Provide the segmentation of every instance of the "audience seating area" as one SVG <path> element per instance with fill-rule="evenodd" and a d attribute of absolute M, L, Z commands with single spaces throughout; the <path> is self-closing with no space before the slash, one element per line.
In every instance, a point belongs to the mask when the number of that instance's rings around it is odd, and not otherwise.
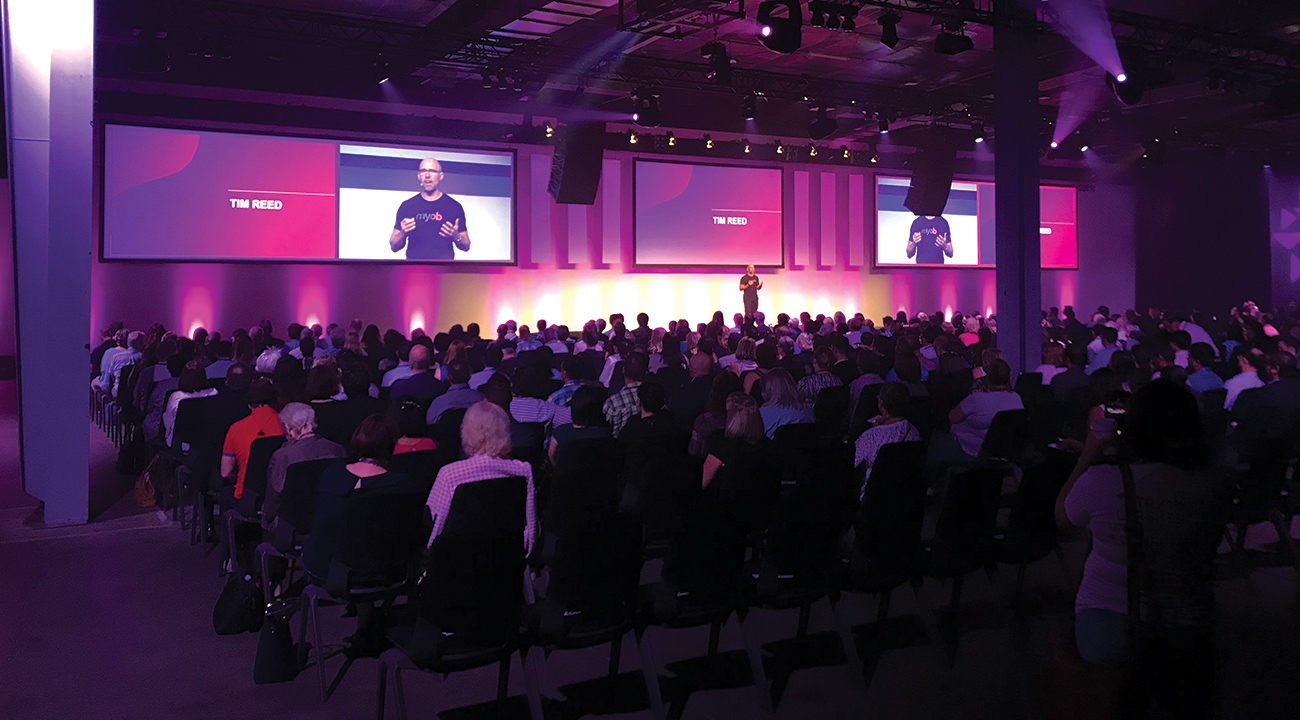
<path fill-rule="evenodd" d="M 581 334 L 539 322 L 536 333 L 511 321 L 485 340 L 474 325 L 410 337 L 355 322 L 343 329 L 290 327 L 291 343 L 275 339 L 271 326 L 183 339 L 157 326 L 144 333 L 139 354 L 92 394 L 91 417 L 119 448 L 121 472 L 148 472 L 163 507 L 229 580 L 222 600 L 251 596 L 256 627 L 295 613 L 285 674 L 319 684 L 322 701 L 347 690 L 349 670 L 379 672 L 377 715 L 408 716 L 403 687 L 472 668 L 497 666 L 500 679 L 494 697 L 504 701 L 512 667 L 524 673 L 531 716 L 546 714 L 538 677 L 571 650 L 609 645 L 609 676 L 618 675 L 623 641 L 635 643 L 651 714 L 676 718 L 652 640 L 678 628 L 710 627 L 709 659 L 719 655 L 723 626 L 739 626 L 759 712 L 776 711 L 763 648 L 751 630 L 756 608 L 798 614 L 796 639 L 807 639 L 814 612 L 837 639 L 827 663 L 846 664 L 866 683 L 870 652 L 851 627 L 888 619 L 893 593 L 934 583 L 946 589 L 947 605 L 930 608 L 934 645 L 952 650 L 961 639 L 963 588 L 972 577 L 1016 574 L 1006 610 L 1018 613 L 1030 564 L 1058 564 L 1062 585 L 1073 592 L 1083 569 L 1067 564 L 1058 510 L 1080 454 L 1109 417 L 1122 421 L 1129 398 L 1157 381 L 1181 384 L 1196 396 L 1203 442 L 1183 450 L 1224 486 L 1220 533 L 1232 550 L 1224 556 L 1236 568 L 1300 563 L 1291 529 L 1300 449 L 1300 393 L 1292 393 L 1300 319 L 1233 311 L 1231 323 L 1195 325 L 1214 340 L 1199 350 L 1185 340 L 1193 320 L 1173 313 L 1111 314 L 1104 307 L 1089 323 L 1044 312 L 1044 365 L 1011 378 L 997 346 L 994 319 L 902 314 L 876 324 L 860 316 L 752 318 L 627 329 L 621 316 L 588 323 Z M 257 437 L 239 460 L 241 497 L 234 497 L 230 427 L 249 414 L 249 387 L 265 378 L 274 389 L 273 409 L 300 402 L 314 409 L 318 433 L 346 448 L 368 416 L 389 415 L 407 439 L 431 438 L 435 448 L 394 454 L 385 469 L 413 480 L 413 490 L 372 494 L 354 490 L 326 578 L 304 572 L 302 554 L 314 527 L 323 477 L 340 459 L 315 459 L 287 465 L 274 519 L 262 516 L 273 455 L 297 441 L 286 436 Z M 507 475 L 457 486 L 441 531 L 430 543 L 432 490 L 469 445 L 466 407 L 490 402 L 510 415 L 509 457 L 525 462 L 532 479 Z M 225 361 L 229 370 L 179 401 L 166 442 L 166 415 L 178 370 Z M 768 375 L 781 370 L 816 399 L 809 407 L 785 407 Z M 1274 526 L 1281 540 L 1263 552 L 1244 550 L 1246 529 L 1261 522 Z M 358 632 L 347 639 L 322 635 L 321 615 L 358 615 Z M 847 616 L 845 594 L 877 597 L 875 618 Z M 479 398 L 431 417 L 439 398 L 472 390 Z M 805 419 L 765 428 L 769 410 L 805 410 Z M 437 378 L 410 395 L 412 372 Z M 523 529 L 535 514 L 538 530 L 530 551 Z M 909 429 L 876 446 L 873 433 Z M 593 396 L 601 413 L 594 425 L 587 416 Z M 1091 367 L 1101 351 L 1110 362 Z"/>

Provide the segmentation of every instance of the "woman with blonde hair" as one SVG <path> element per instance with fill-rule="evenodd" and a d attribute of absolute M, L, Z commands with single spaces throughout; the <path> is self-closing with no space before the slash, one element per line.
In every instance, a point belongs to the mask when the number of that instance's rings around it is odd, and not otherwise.
<path fill-rule="evenodd" d="M 719 470 L 730 464 L 739 464 L 744 459 L 752 459 L 760 450 L 760 444 L 767 442 L 757 404 L 752 397 L 742 392 L 732 392 L 726 399 L 727 418 L 724 430 L 711 436 L 706 446 L 706 455 L 703 467 L 702 487 L 707 489 Z"/>

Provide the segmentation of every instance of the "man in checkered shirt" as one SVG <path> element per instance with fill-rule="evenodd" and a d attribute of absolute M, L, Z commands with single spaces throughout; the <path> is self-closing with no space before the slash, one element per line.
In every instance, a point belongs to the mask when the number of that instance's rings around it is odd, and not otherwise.
<path fill-rule="evenodd" d="M 638 348 L 627 355 L 623 362 L 624 374 L 624 385 L 619 391 L 608 398 L 604 406 L 604 413 L 611 426 L 613 435 L 617 438 L 623 427 L 630 418 L 640 413 L 640 406 L 636 389 L 644 379 L 648 369 L 648 356 L 642 349 Z"/>
<path fill-rule="evenodd" d="M 439 471 L 427 501 L 434 523 L 429 545 L 444 529 L 456 488 L 465 483 L 507 477 L 525 477 L 527 490 L 525 526 L 523 530 L 526 550 L 531 554 L 536 535 L 535 494 L 531 464 L 511 459 L 510 420 L 504 409 L 485 400 L 477 403 L 467 410 L 461 429 L 462 443 L 467 459 L 448 464 Z"/>

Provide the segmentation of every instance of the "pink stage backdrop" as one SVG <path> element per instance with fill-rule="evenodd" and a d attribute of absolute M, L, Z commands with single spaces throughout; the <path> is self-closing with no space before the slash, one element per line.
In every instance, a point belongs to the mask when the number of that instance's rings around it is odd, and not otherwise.
<path fill-rule="evenodd" d="M 281 334 L 286 322 L 344 322 L 356 318 L 405 331 L 418 327 L 443 329 L 453 323 L 479 322 L 487 331 L 509 317 L 532 325 L 538 317 L 579 327 L 587 318 L 646 310 L 657 327 L 679 317 L 698 323 L 719 309 L 729 315 L 743 308 L 736 281 L 744 266 L 712 268 L 649 268 L 635 266 L 633 242 L 632 153 L 606 152 L 600 192 L 593 206 L 557 206 L 544 189 L 551 161 L 548 148 L 520 147 L 518 158 L 516 266 L 421 266 L 333 264 L 141 263 L 96 263 L 93 276 L 92 328 L 119 317 L 135 327 L 158 321 L 187 332 L 198 325 L 225 330 L 271 318 Z M 778 312 L 863 312 L 874 318 L 902 309 L 908 311 L 996 311 L 994 270 L 871 268 L 874 233 L 874 176 L 869 169 L 788 164 L 782 168 L 785 269 L 767 271 L 759 308 L 773 317 Z M 1079 270 L 1043 270 L 1043 305 L 1073 304 L 1089 309 L 1104 301 L 1117 308 L 1133 304 L 1132 204 L 1127 189 L 1110 187 L 1078 194 Z"/>

